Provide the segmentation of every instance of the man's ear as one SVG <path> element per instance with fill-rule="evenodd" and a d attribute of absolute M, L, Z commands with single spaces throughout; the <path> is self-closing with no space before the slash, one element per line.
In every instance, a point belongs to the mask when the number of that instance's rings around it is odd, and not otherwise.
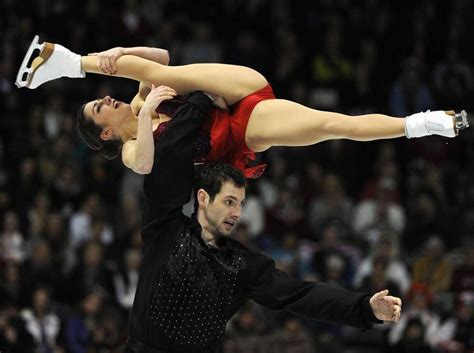
<path fill-rule="evenodd" d="M 104 128 L 100 134 L 100 138 L 103 140 L 109 140 L 113 138 L 113 133 L 111 128 Z"/>
<path fill-rule="evenodd" d="M 197 192 L 197 196 L 198 204 L 203 207 L 207 207 L 210 198 L 208 193 L 203 189 L 199 189 Z"/>

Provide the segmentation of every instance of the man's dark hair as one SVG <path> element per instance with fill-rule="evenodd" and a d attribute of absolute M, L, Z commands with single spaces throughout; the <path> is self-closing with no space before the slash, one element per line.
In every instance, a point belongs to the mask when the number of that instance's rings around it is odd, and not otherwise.
<path fill-rule="evenodd" d="M 223 184 L 229 181 L 233 182 L 236 187 L 247 187 L 246 179 L 241 171 L 228 164 L 220 163 L 210 163 L 212 164 L 207 164 L 201 167 L 200 171 L 197 173 L 194 185 L 195 200 L 194 207 L 195 213 L 198 209 L 197 190 L 204 189 L 209 194 L 211 202 L 220 191 Z"/>
<path fill-rule="evenodd" d="M 94 120 L 84 114 L 85 103 L 80 108 L 77 114 L 77 126 L 78 132 L 81 138 L 91 149 L 100 151 L 106 158 L 110 160 L 116 158 L 120 154 L 123 144 L 123 142 L 119 139 L 109 140 L 105 140 L 101 139 L 100 135 L 102 131 L 102 127 L 94 122 Z"/>

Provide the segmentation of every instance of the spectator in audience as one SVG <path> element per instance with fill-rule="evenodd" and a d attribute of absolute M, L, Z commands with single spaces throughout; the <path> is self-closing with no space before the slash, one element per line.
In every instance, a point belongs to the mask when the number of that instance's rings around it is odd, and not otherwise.
<path fill-rule="evenodd" d="M 26 256 L 26 246 L 24 237 L 19 227 L 19 222 L 17 214 L 11 211 L 5 214 L 3 218 L 3 224 L 2 231 L 0 235 L 0 258 L 6 261 L 13 261 L 18 263 L 22 263 Z"/>
<path fill-rule="evenodd" d="M 406 59 L 403 64 L 400 76 L 392 87 L 390 94 L 390 112 L 395 116 L 405 116 L 412 111 L 422 111 L 431 107 L 434 103 L 432 94 L 430 89 L 421 76 L 424 63 L 420 62 L 418 58 L 413 57 Z"/>
<path fill-rule="evenodd" d="M 31 334 L 27 331 L 24 321 L 18 313 L 18 309 L 10 299 L 3 298 L 0 301 L 0 348 L 3 353 L 30 353 L 35 351 L 35 343 Z"/>
<path fill-rule="evenodd" d="M 457 295 L 453 316 L 447 316 L 441 323 L 436 335 L 436 343 L 435 347 L 437 351 L 444 352 L 470 352 L 474 347 L 474 301 L 472 296 Z"/>
<path fill-rule="evenodd" d="M 465 293 L 474 296 L 474 244 L 472 244 L 463 248 L 462 262 L 456 266 L 453 275 L 452 285 L 452 289 L 458 294 Z"/>
<path fill-rule="evenodd" d="M 388 340 L 391 346 L 394 346 L 394 352 L 398 348 L 404 348 L 399 346 L 408 344 L 410 346 L 403 349 L 410 349 L 409 352 L 416 352 L 416 347 L 429 353 L 436 343 L 437 332 L 439 328 L 440 321 L 439 317 L 431 308 L 432 299 L 432 294 L 429 288 L 424 283 L 414 283 L 407 295 L 408 304 L 404 309 L 404 315 L 397 324 L 392 326 L 388 336 Z"/>
<path fill-rule="evenodd" d="M 309 207 L 308 219 L 310 228 L 314 234 L 319 234 L 324 226 L 332 222 L 337 222 L 349 228 L 352 215 L 352 203 L 346 194 L 340 177 L 334 174 L 327 174 L 324 178 L 322 190 L 322 196 L 311 203 Z"/>
<path fill-rule="evenodd" d="M 417 260 L 413 263 L 412 274 L 412 281 L 414 282 L 426 284 L 430 289 L 431 293 L 435 296 L 448 291 L 451 286 L 452 266 L 445 254 L 445 247 L 440 237 L 436 236 L 433 236 L 425 243 L 422 256 L 417 258 Z"/>
<path fill-rule="evenodd" d="M 142 258 L 141 251 L 136 249 L 128 249 L 125 255 L 123 269 L 115 272 L 113 277 L 116 295 L 117 300 L 121 307 L 128 311 L 132 308 L 138 281 L 139 269 L 141 265 Z"/>
<path fill-rule="evenodd" d="M 85 242 L 92 238 L 92 228 L 95 220 L 102 218 L 104 214 L 99 196 L 96 194 L 89 194 L 82 204 L 81 209 L 74 213 L 71 218 L 69 228 L 70 226 L 70 241 L 69 243 L 73 249 L 77 249 L 79 247 Z M 99 241 L 105 244 L 110 244 L 113 239 L 112 229 L 107 226 L 102 229 L 100 233 L 100 239 Z"/>
<path fill-rule="evenodd" d="M 342 286 L 347 286 L 351 283 L 354 270 L 353 265 L 359 261 L 360 255 L 358 249 L 344 242 L 341 227 L 336 224 L 329 224 L 322 230 L 320 242 L 315 246 L 312 261 L 312 267 L 318 279 L 324 281 L 329 280 L 338 281 Z"/>
<path fill-rule="evenodd" d="M 106 266 L 105 261 L 104 247 L 100 243 L 94 242 L 87 242 L 81 249 L 81 261 L 73 268 L 71 273 L 68 278 L 68 286 L 62 290 L 69 299 L 76 300 L 80 298 L 86 293 L 95 288 L 101 287 L 110 294 L 112 293 L 112 275 L 110 271 Z"/>
<path fill-rule="evenodd" d="M 254 239 L 260 235 L 263 231 L 265 226 L 266 221 L 264 205 L 255 183 L 252 183 L 247 189 L 245 207 L 242 212 L 240 220 L 240 224 L 245 224 L 247 227 L 248 233 L 251 238 Z"/>
<path fill-rule="evenodd" d="M 76 313 L 72 314 L 66 325 L 65 338 L 66 348 L 68 352 L 75 353 L 86 353 L 92 344 L 95 330 L 99 328 L 99 320 L 101 312 L 103 308 L 104 295 L 100 290 L 94 289 L 85 294 L 80 301 L 80 305 Z"/>
<path fill-rule="evenodd" d="M 440 105 L 453 104 L 460 105 L 465 104 L 473 88 L 473 74 L 472 69 L 466 61 L 460 56 L 459 51 L 454 45 L 444 50 L 445 58 L 437 64 L 433 71 L 433 78 L 434 88 L 439 100 Z"/>
<path fill-rule="evenodd" d="M 26 324 L 26 329 L 34 339 L 37 347 L 36 353 L 54 353 L 58 347 L 58 337 L 60 330 L 61 323 L 59 318 L 52 310 L 50 300 L 51 302 L 50 290 L 45 287 L 39 286 L 33 290 L 31 306 L 20 311 L 20 314 Z"/>
<path fill-rule="evenodd" d="M 406 221 L 404 211 L 401 205 L 392 198 L 394 194 L 393 192 L 396 187 L 395 180 L 388 178 L 382 178 L 378 180 L 376 193 L 374 198 L 363 200 L 356 205 L 353 216 L 353 227 L 356 233 L 360 235 L 364 241 L 368 241 L 371 243 L 376 242 L 382 233 L 386 231 L 391 231 L 400 234 L 404 229 Z"/>
<path fill-rule="evenodd" d="M 400 260 L 398 246 L 396 237 L 391 233 L 384 233 L 372 247 L 371 253 L 364 259 L 358 267 L 354 280 L 354 287 L 360 287 L 362 283 L 363 278 L 373 273 L 374 265 L 375 261 L 385 261 L 387 264 L 386 275 L 386 279 L 391 281 L 397 285 L 403 294 L 407 292 L 410 286 L 410 277 L 406 265 Z"/>
<path fill-rule="evenodd" d="M 426 328 L 422 323 L 421 319 L 414 317 L 416 318 L 412 318 L 407 322 L 401 338 L 396 343 L 393 347 L 389 350 L 394 353 L 430 353 L 433 351 L 430 347 L 426 342 L 425 338 L 426 334 Z"/>
<path fill-rule="evenodd" d="M 43 232 L 46 226 L 47 215 L 51 210 L 51 196 L 46 189 L 41 189 L 35 196 L 33 202 L 29 207 L 27 214 L 28 221 L 29 227 L 28 232 L 32 238 L 36 237 Z"/>
<path fill-rule="evenodd" d="M 55 261 L 55 257 L 48 243 L 41 239 L 39 239 L 32 244 L 30 257 L 26 260 L 21 269 L 21 276 L 24 288 L 27 293 L 32 293 L 36 286 L 40 284 L 53 288 L 58 285 L 61 274 L 61 267 L 62 263 Z"/>
<path fill-rule="evenodd" d="M 388 263 L 387 259 L 383 257 L 374 258 L 372 272 L 365 275 L 362 279 L 360 285 L 356 290 L 361 292 L 370 291 L 379 291 L 387 288 L 392 295 L 397 296 L 401 296 L 401 292 L 400 287 L 395 281 L 389 278 L 387 268 L 388 270 Z"/>

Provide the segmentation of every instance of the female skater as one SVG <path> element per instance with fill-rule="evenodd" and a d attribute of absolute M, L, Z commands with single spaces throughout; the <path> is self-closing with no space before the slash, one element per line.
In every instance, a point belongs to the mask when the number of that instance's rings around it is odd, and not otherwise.
<path fill-rule="evenodd" d="M 247 67 L 221 64 L 195 64 L 171 67 L 165 65 L 168 60 L 166 51 L 150 48 L 116 48 L 94 55 L 82 57 L 57 44 L 48 43 L 38 44 L 36 36 L 26 56 L 17 78 L 17 86 L 35 88 L 47 81 L 61 77 L 84 77 L 86 72 L 130 78 L 141 82 L 139 94 L 128 105 L 107 96 L 85 104 L 80 111 L 78 123 L 81 134 L 89 146 L 100 151 L 110 158 L 122 153 L 123 164 L 139 173 L 148 174 L 152 168 L 154 148 L 152 130 L 158 137 L 166 128 L 166 121 L 170 119 L 155 111 L 162 101 L 173 98 L 177 94 L 185 94 L 197 90 L 209 92 L 224 99 L 228 106 L 229 110 L 215 109 L 196 144 L 198 162 L 204 162 L 219 159 L 243 169 L 256 152 L 264 151 L 272 146 L 304 146 L 331 139 L 344 138 L 361 141 L 392 138 L 406 136 L 410 138 L 435 134 L 454 138 L 460 129 L 468 127 L 466 114 L 440 111 L 417 113 L 402 119 L 379 114 L 371 114 L 352 117 L 342 114 L 315 110 L 287 100 L 276 99 L 267 81 L 261 74 Z M 26 65 L 34 49 L 40 49 L 40 54 L 33 62 L 30 70 Z M 256 177 L 263 171 L 259 168 L 246 170 L 246 177 Z M 165 85 L 173 88 L 163 87 L 154 88 L 148 98 L 146 88 L 152 85 Z M 172 109 L 167 109 L 168 115 L 172 115 Z M 21 80 L 24 73 L 28 76 Z"/>

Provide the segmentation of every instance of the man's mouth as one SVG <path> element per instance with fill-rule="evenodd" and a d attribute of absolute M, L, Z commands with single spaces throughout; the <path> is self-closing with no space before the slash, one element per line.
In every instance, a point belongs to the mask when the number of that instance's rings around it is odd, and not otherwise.
<path fill-rule="evenodd" d="M 117 109 L 121 103 L 120 101 L 115 100 L 113 104 L 114 108 Z"/>
<path fill-rule="evenodd" d="M 236 223 L 236 221 L 230 220 L 228 221 L 224 221 L 224 225 L 225 224 L 230 228 L 234 227 Z"/>

